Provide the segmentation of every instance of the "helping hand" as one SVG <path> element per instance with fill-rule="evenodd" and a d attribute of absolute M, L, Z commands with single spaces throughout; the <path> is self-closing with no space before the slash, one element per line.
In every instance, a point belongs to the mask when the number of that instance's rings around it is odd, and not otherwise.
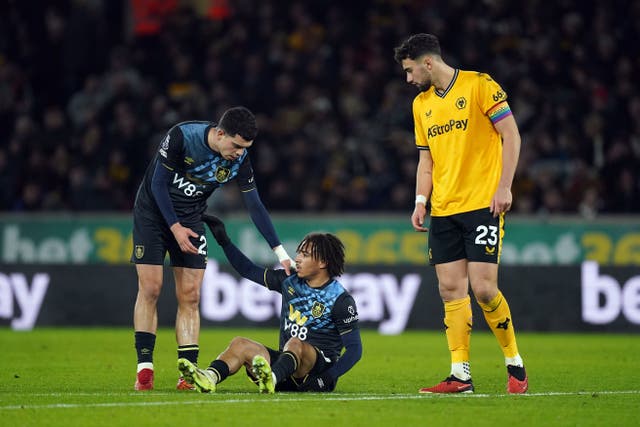
<path fill-rule="evenodd" d="M 290 257 L 282 245 L 280 245 L 274 248 L 273 247 L 274 252 L 278 258 L 279 261 L 284 268 L 287 275 L 290 275 L 292 271 L 295 271 L 295 261 L 292 259 Z"/>

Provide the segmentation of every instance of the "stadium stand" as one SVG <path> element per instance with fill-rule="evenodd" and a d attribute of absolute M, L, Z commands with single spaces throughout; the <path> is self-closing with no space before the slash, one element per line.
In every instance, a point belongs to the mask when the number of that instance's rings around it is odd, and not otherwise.
<path fill-rule="evenodd" d="M 509 2 L 499 0 L 430 2 L 406 0 L 386 1 L 278 1 L 77 0 L 57 1 L 31 0 L 0 3 L 0 211 L 130 211 L 143 169 L 170 124 L 187 119 L 216 119 L 226 107 L 240 104 L 251 108 L 259 116 L 260 132 L 251 154 L 264 202 L 271 211 L 341 212 L 354 211 L 410 212 L 413 204 L 416 157 L 410 107 L 415 89 L 405 83 L 402 71 L 393 59 L 393 47 L 408 34 L 421 31 L 438 34 L 448 63 L 489 73 L 506 89 L 524 141 L 514 188 L 514 212 L 526 214 L 579 214 L 589 218 L 604 213 L 640 213 L 640 35 L 640 2 L 636 0 L 607 2 L 570 0 Z M 241 201 L 231 192 L 213 196 L 213 209 L 234 210 Z"/>

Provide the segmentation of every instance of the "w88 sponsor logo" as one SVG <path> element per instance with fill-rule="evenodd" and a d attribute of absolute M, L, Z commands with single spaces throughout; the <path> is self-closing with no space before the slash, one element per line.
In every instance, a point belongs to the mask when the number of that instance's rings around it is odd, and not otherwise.
<path fill-rule="evenodd" d="M 185 181 L 184 177 L 179 177 L 178 174 L 174 174 L 173 184 L 177 184 L 177 188 L 183 191 L 185 195 L 190 197 L 195 196 L 199 196 L 203 194 L 203 192 L 198 190 L 197 189 L 196 185 L 188 181 L 189 180 Z"/>

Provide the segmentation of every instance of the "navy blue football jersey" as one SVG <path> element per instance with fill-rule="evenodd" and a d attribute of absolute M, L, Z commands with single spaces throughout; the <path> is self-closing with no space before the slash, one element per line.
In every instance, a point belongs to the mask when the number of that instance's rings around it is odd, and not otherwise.
<path fill-rule="evenodd" d="M 241 157 L 233 161 L 224 159 L 220 154 L 212 150 L 207 143 L 208 132 L 215 127 L 216 123 L 204 121 L 188 121 L 176 125 L 170 129 L 161 142 L 155 157 L 148 167 L 136 197 L 135 208 L 154 217 L 162 216 L 151 190 L 151 183 L 157 163 L 170 170 L 169 190 L 170 198 L 179 221 L 189 224 L 199 221 L 201 215 L 206 209 L 206 201 L 216 189 L 232 180 L 236 179 L 241 191 L 249 191 L 255 188 L 253 170 L 246 149 Z"/>
<path fill-rule="evenodd" d="M 325 356 L 334 361 L 340 356 L 343 347 L 341 335 L 358 328 L 358 315 L 355 301 L 339 281 L 334 279 L 319 288 L 312 288 L 296 274 L 287 276 L 284 270 L 266 270 L 265 279 L 265 285 L 271 290 L 276 291 L 282 294 L 279 349 L 283 349 L 285 343 L 292 337 L 296 337 L 322 350 Z"/>

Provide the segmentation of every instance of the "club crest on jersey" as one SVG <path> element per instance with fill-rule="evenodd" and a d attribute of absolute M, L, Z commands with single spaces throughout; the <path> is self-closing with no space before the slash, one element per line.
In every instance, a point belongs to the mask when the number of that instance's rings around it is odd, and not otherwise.
<path fill-rule="evenodd" d="M 325 305 L 319 302 L 315 301 L 312 307 L 311 312 L 311 313 L 314 318 L 318 318 L 321 317 L 326 307 Z"/>
<path fill-rule="evenodd" d="M 456 107 L 461 110 L 465 108 L 467 104 L 466 98 L 462 97 L 459 97 L 456 101 Z"/>
<path fill-rule="evenodd" d="M 222 167 L 219 166 L 216 170 L 215 175 L 216 180 L 221 183 L 226 182 L 230 175 L 230 169 Z"/>
<path fill-rule="evenodd" d="M 144 245 L 136 245 L 135 248 L 134 254 L 137 259 L 141 259 L 144 255 Z"/>

